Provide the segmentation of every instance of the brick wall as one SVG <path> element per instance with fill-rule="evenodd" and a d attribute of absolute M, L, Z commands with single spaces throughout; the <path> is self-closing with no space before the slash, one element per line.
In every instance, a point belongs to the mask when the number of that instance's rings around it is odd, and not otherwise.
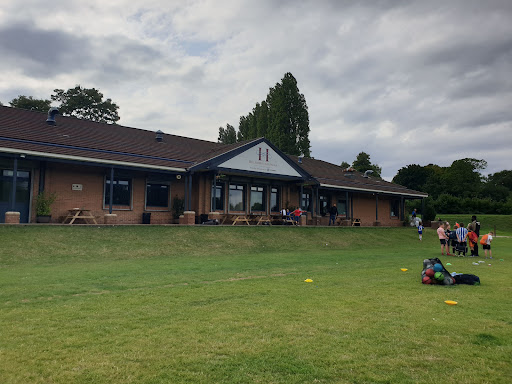
<path fill-rule="evenodd" d="M 90 210 L 92 214 L 98 217 L 98 223 L 104 223 L 104 215 L 109 213 L 108 205 L 103 207 L 105 177 L 110 177 L 110 170 L 106 168 L 68 165 L 64 164 L 48 163 L 46 173 L 45 190 L 49 192 L 56 192 L 58 198 L 52 207 L 52 222 L 60 222 L 68 213 L 68 209 L 79 208 L 85 208 Z M 142 224 L 142 212 L 151 212 L 151 224 L 168 224 L 172 222 L 172 199 L 176 196 L 184 198 L 184 178 L 177 180 L 173 175 L 165 176 L 171 180 L 169 209 L 153 207 L 144 208 L 145 202 L 145 194 L 147 173 L 134 171 L 130 173 L 132 180 L 132 206 L 113 206 L 113 213 L 117 214 L 117 223 L 122 224 Z M 37 196 L 39 185 L 39 169 L 34 174 L 33 196 Z M 78 184 L 82 185 L 82 190 L 72 190 L 72 184 Z M 31 222 L 35 222 L 35 209 L 33 205 Z"/>

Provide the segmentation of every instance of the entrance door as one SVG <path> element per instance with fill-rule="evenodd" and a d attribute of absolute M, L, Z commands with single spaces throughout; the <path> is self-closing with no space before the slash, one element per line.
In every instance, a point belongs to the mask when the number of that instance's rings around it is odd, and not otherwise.
<path fill-rule="evenodd" d="M 30 191 L 30 171 L 17 171 L 16 190 L 16 200 L 14 210 L 20 212 L 20 223 L 28 223 L 29 219 Z M 11 204 L 12 200 L 11 196 L 12 192 L 13 170 L 5 169 L 0 169 L 0 222 L 5 222 L 5 213 L 12 210 Z"/>

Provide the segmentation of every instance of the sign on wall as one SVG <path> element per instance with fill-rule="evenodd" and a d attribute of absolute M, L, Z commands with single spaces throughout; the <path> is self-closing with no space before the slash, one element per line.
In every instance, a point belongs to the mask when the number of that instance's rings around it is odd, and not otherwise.
<path fill-rule="evenodd" d="M 75 191 L 82 191 L 83 188 L 82 184 L 72 184 L 72 190 Z"/>
<path fill-rule="evenodd" d="M 291 166 L 275 151 L 267 144 L 263 142 L 261 142 L 242 153 L 217 166 L 220 168 L 224 168 L 262 173 L 266 173 L 276 175 L 284 175 L 288 176 L 301 177 L 301 175 Z"/>

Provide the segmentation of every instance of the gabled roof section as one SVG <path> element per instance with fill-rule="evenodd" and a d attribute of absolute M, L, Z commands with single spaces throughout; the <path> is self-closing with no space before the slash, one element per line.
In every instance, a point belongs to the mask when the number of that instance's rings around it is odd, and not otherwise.
<path fill-rule="evenodd" d="M 230 147 L 226 146 L 217 150 L 216 152 L 212 152 L 210 157 L 206 160 L 197 164 L 190 169 L 193 171 L 198 171 L 206 169 L 264 177 L 277 177 L 287 179 L 294 179 L 303 181 L 312 179 L 309 173 L 302 168 L 276 147 L 264 138 L 260 138 L 253 140 L 234 144 Z"/>
<path fill-rule="evenodd" d="M 62 159 L 86 161 L 109 164 L 130 164 L 134 166 L 181 171 L 185 171 L 197 162 L 203 160 L 204 154 L 219 149 L 222 145 L 217 143 L 167 134 L 163 134 L 163 142 L 158 142 L 155 138 L 155 132 L 112 124 L 101 123 L 58 115 L 54 126 L 46 124 L 47 115 L 43 113 L 8 107 L 0 106 L 0 152 L 25 152 L 35 156 Z"/>
<path fill-rule="evenodd" d="M 334 164 L 319 160 L 308 158 L 303 158 L 300 166 L 308 172 L 321 186 L 319 187 L 358 192 L 379 193 L 393 195 L 400 195 L 409 198 L 419 198 L 428 197 L 428 194 L 421 192 L 408 189 L 400 185 L 375 178 L 369 177 L 364 177 L 362 173 L 355 171 L 347 171 L 343 168 Z M 289 156 L 295 162 L 298 158 L 295 156 Z"/>

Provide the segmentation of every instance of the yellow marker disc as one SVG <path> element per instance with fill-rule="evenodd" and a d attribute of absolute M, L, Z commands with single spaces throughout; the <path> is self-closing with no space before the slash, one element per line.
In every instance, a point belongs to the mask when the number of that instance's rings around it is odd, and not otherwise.
<path fill-rule="evenodd" d="M 444 302 L 447 304 L 450 305 L 457 305 L 457 302 L 456 301 L 448 300 Z"/>
<path fill-rule="evenodd" d="M 307 279 L 304 281 L 309 283 L 314 281 L 311 279 Z"/>
<path fill-rule="evenodd" d="M 405 271 L 404 272 L 408 270 L 407 268 L 401 268 L 401 271 Z"/>

